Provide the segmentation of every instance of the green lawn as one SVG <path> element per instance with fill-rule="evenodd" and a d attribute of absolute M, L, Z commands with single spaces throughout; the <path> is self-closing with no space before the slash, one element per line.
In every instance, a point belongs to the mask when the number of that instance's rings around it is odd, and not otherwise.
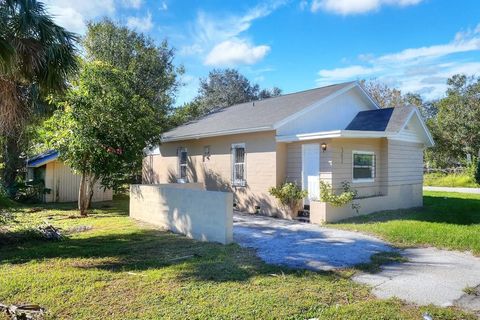
<path fill-rule="evenodd" d="M 29 213 L 27 208 L 17 209 L 0 226 L 0 303 L 36 303 L 48 308 L 48 319 L 279 319 L 306 319 L 316 317 L 323 319 L 421 319 L 421 315 L 427 311 L 436 319 L 475 319 L 455 309 L 409 306 L 396 299 L 382 300 L 375 299 L 368 288 L 349 280 L 350 272 L 323 272 L 297 271 L 262 263 L 252 251 L 233 245 L 224 246 L 217 244 L 203 243 L 141 225 L 127 218 L 127 200 L 116 200 L 107 207 L 99 207 L 88 218 L 78 219 L 68 218 L 77 213 L 68 204 L 59 208 L 49 207 L 41 212 Z M 91 230 L 71 234 L 63 241 L 55 242 L 36 239 L 28 228 L 45 220 L 66 230 L 76 226 L 90 226 Z"/>
<path fill-rule="evenodd" d="M 479 188 L 480 186 L 474 180 L 470 175 L 464 174 L 453 174 L 433 173 L 424 174 L 424 185 L 427 186 L 452 187 L 460 187 Z"/>
<path fill-rule="evenodd" d="M 353 218 L 330 226 L 337 228 L 355 230 L 370 233 L 378 236 L 399 246 L 431 246 L 462 251 L 467 250 L 472 251 L 475 255 L 480 255 L 480 195 L 470 194 L 435 192 L 424 192 L 424 208 L 416 210 L 402 210 L 375 214 Z"/>

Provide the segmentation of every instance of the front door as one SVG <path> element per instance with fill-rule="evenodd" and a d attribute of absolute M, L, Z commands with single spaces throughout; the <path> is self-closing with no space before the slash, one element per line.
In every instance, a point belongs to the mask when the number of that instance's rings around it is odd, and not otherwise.
<path fill-rule="evenodd" d="M 302 188 L 308 191 L 308 195 L 306 199 L 304 199 L 304 204 L 309 204 L 311 200 L 319 198 L 319 178 L 320 156 L 320 144 L 302 144 Z"/>

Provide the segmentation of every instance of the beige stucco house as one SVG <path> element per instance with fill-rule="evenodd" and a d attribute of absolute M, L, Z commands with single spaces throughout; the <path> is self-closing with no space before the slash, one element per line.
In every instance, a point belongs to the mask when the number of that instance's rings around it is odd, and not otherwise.
<path fill-rule="evenodd" d="M 73 202 L 78 200 L 79 188 L 81 177 L 72 171 L 72 169 L 59 160 L 59 153 L 53 150 L 51 150 L 31 158 L 27 160 L 27 181 L 43 181 L 45 188 L 50 191 L 43 196 L 43 202 Z M 94 193 L 92 198 L 92 202 L 109 201 L 113 199 L 113 189 L 105 189 L 97 182 L 94 188 Z"/>
<path fill-rule="evenodd" d="M 233 191 L 236 209 L 252 212 L 283 215 L 283 211 L 276 199 L 269 195 L 268 189 L 287 181 L 295 182 L 309 192 L 303 204 L 312 206 L 312 220 L 319 222 L 336 220 L 357 214 L 351 207 L 333 208 L 319 202 L 319 179 L 325 180 L 338 190 L 343 181 L 349 181 L 358 192 L 361 214 L 382 210 L 422 206 L 423 158 L 423 148 L 433 145 L 433 141 L 417 109 L 411 106 L 380 109 L 358 82 L 349 82 L 232 106 L 215 112 L 165 133 L 160 146 L 148 151 L 144 160 L 143 177 L 146 184 L 196 182 L 203 183 L 207 190 Z"/>

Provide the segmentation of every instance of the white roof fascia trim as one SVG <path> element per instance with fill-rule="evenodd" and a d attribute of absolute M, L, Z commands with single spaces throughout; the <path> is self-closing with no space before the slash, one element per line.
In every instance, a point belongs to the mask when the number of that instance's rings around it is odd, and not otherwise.
<path fill-rule="evenodd" d="M 346 130 L 338 130 L 334 131 L 328 131 L 312 133 L 292 135 L 288 136 L 277 136 L 276 139 L 277 142 L 287 142 L 300 141 L 321 139 L 332 138 L 376 138 L 389 137 L 389 134 L 383 131 L 368 131 Z"/>
<path fill-rule="evenodd" d="M 266 131 L 270 131 L 275 130 L 269 126 L 264 127 L 248 128 L 242 129 L 228 130 L 213 132 L 202 134 L 194 134 L 175 137 L 172 138 L 164 137 L 161 138 L 161 142 L 168 142 L 188 140 L 205 138 L 212 137 L 227 135 L 246 133 L 261 132 Z"/>
<path fill-rule="evenodd" d="M 150 150 L 150 148 L 146 147 L 143 150 L 145 156 L 155 155 L 159 155 L 160 154 L 160 150 L 158 145 L 157 145 Z"/>
<path fill-rule="evenodd" d="M 361 91 L 368 99 L 377 109 L 380 109 L 380 107 L 375 100 L 371 97 L 369 93 L 366 92 L 366 91 L 361 84 L 357 81 L 356 82 L 357 86 L 359 87 Z"/>
<path fill-rule="evenodd" d="M 328 131 L 312 133 L 301 134 L 284 136 L 277 136 L 276 139 L 277 142 L 288 142 L 297 141 L 312 140 L 316 139 L 329 138 L 340 137 L 341 135 L 341 130 L 337 130 L 333 131 Z"/>
<path fill-rule="evenodd" d="M 429 147 L 431 147 L 435 145 L 435 143 L 419 112 L 417 108 L 415 107 L 414 107 L 411 113 L 408 117 L 407 119 L 400 130 L 397 132 L 400 133 L 406 127 L 408 123 L 411 119 L 414 114 L 416 115 L 428 139 Z"/>
<path fill-rule="evenodd" d="M 342 137 L 346 137 L 346 138 L 350 137 L 355 138 L 372 138 L 387 137 L 388 133 L 384 131 L 370 131 L 350 130 L 342 130 Z"/>
<path fill-rule="evenodd" d="M 273 125 L 273 129 L 277 129 L 287 123 L 301 116 L 323 104 L 331 100 L 348 91 L 357 86 L 359 85 L 355 82 L 345 87 L 321 99 L 315 103 L 287 117 L 282 120 L 279 121 Z"/>
<path fill-rule="evenodd" d="M 431 134 L 421 116 L 418 109 L 416 107 L 415 110 L 415 114 L 416 114 L 418 119 L 428 138 L 430 145 L 430 147 L 432 147 L 436 144 L 435 143 Z"/>

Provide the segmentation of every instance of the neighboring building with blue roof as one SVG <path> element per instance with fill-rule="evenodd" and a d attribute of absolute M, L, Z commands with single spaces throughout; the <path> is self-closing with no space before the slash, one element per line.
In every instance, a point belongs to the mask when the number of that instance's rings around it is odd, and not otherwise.
<path fill-rule="evenodd" d="M 27 181 L 42 181 L 46 189 L 51 191 L 44 196 L 44 202 L 73 202 L 78 200 L 78 193 L 80 182 L 80 175 L 76 174 L 72 169 L 64 164 L 59 158 L 59 152 L 54 150 L 50 150 L 27 159 Z M 112 200 L 113 196 L 113 192 L 110 188 L 105 190 L 98 182 L 94 188 L 93 202 L 106 201 Z"/>

